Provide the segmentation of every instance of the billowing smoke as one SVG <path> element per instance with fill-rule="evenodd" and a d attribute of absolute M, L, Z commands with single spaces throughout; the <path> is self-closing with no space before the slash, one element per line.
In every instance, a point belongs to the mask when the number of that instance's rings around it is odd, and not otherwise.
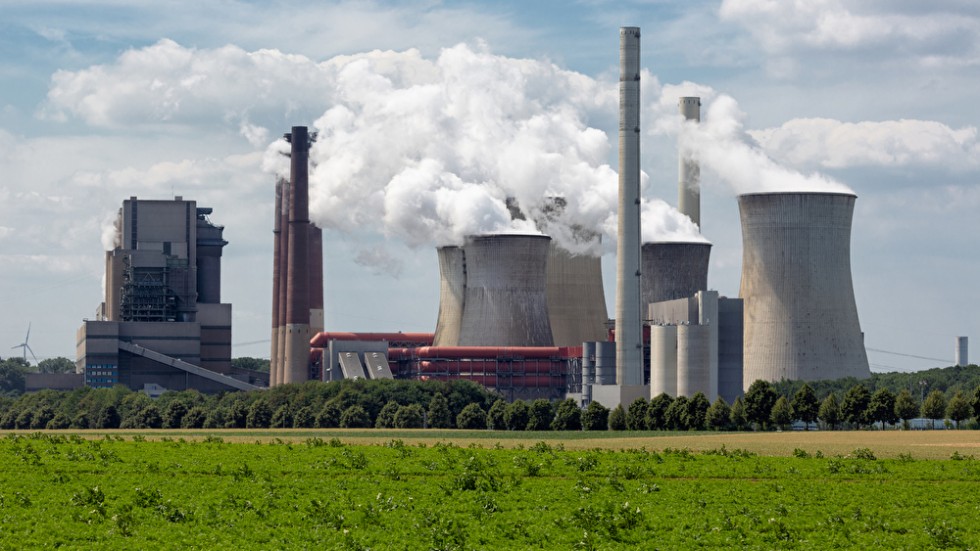
<path fill-rule="evenodd" d="M 118 214 L 114 213 L 103 218 L 101 225 L 101 242 L 105 251 L 110 251 L 122 245 L 121 240 L 120 229 L 118 226 Z"/>
<path fill-rule="evenodd" d="M 745 115 L 732 97 L 723 94 L 719 95 L 709 88 L 690 83 L 685 83 L 679 86 L 665 86 L 663 94 L 653 109 L 658 116 L 651 132 L 679 135 L 680 154 L 695 159 L 700 163 L 702 171 L 709 171 L 738 194 L 768 192 L 821 192 L 854 193 L 849 187 L 831 178 L 817 173 L 804 174 L 781 165 L 772 160 L 744 129 Z M 703 106 L 701 123 L 686 121 L 677 112 L 677 101 L 680 96 L 701 96 Z"/>

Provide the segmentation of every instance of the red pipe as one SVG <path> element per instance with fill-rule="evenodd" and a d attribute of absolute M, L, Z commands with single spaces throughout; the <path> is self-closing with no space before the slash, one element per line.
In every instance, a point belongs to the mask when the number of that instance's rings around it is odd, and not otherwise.
<path fill-rule="evenodd" d="M 472 381 L 487 387 L 494 387 L 502 383 L 509 387 L 558 387 L 564 384 L 557 377 L 537 376 L 507 377 L 467 375 L 424 375 L 425 380 L 435 380 L 446 381 L 462 379 Z"/>
<path fill-rule="evenodd" d="M 419 348 L 415 351 L 416 357 L 423 358 L 468 359 L 495 359 L 518 358 L 561 358 L 563 348 L 557 347 L 494 347 L 478 346 L 456 347 L 440 347 L 429 346 Z"/>
<path fill-rule="evenodd" d="M 432 360 L 423 360 L 419 362 L 419 370 L 423 373 L 441 373 L 445 372 L 467 374 L 491 374 L 510 375 L 510 371 L 516 371 L 515 375 L 523 375 L 527 373 L 549 373 L 561 367 L 564 362 L 559 360 L 551 361 L 543 361 L 537 360 L 514 362 L 515 366 L 519 365 L 518 369 L 501 369 L 501 363 L 491 360 L 455 360 L 436 359 Z"/>

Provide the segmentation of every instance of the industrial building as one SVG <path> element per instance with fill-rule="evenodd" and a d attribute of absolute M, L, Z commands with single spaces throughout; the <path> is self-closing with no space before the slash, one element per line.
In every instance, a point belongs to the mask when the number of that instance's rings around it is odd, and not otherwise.
<path fill-rule="evenodd" d="M 115 222 L 114 248 L 106 252 L 105 299 L 99 306 L 94 319 L 84 321 L 77 334 L 76 366 L 88 386 L 105 387 L 121 384 L 137 390 L 151 384 L 173 390 L 193 388 L 203 391 L 258 388 L 262 377 L 252 373 L 235 373 L 231 365 L 231 305 L 221 303 L 221 253 L 227 243 L 223 238 L 223 227 L 214 224 L 208 219 L 213 209 L 197 207 L 196 203 L 178 196 L 171 200 L 142 200 L 132 197 L 124 202 Z"/>

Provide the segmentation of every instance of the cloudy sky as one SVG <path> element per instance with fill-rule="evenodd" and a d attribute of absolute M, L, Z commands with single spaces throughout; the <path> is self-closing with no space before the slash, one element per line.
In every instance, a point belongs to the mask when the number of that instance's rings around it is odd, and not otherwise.
<path fill-rule="evenodd" d="M 619 26 L 642 28 L 644 224 L 652 238 L 679 237 L 692 231 L 675 213 L 678 143 L 693 145 L 703 157 L 702 232 L 714 244 L 708 285 L 727 296 L 738 295 L 742 242 L 735 196 L 741 192 L 784 188 L 851 189 L 858 195 L 852 239 L 853 283 L 873 371 L 907 371 L 951 364 L 955 335 L 980 339 L 980 245 L 980 149 L 976 92 L 980 87 L 980 5 L 972 0 L 812 0 L 455 2 L 434 0 L 321 2 L 264 1 L 162 2 L 7 0 L 0 9 L 0 353 L 13 355 L 31 323 L 30 344 L 38 357 L 74 356 L 75 332 L 83 318 L 92 317 L 102 296 L 102 230 L 126 197 L 158 199 L 180 195 L 214 208 L 213 221 L 226 226 L 222 299 L 234 305 L 234 356 L 268 356 L 274 173 L 282 168 L 277 139 L 293 125 L 308 125 L 321 133 L 313 155 L 312 215 L 325 229 L 326 322 L 329 329 L 432 331 L 438 306 L 438 275 L 433 245 L 508 224 L 500 200 L 510 194 L 532 209 L 547 195 L 572 197 L 565 222 L 588 225 L 607 235 L 601 245 L 577 244 L 604 255 L 608 304 L 612 308 L 614 224 Z M 675 107 L 680 95 L 702 96 L 704 124 L 696 131 L 682 125 Z"/>

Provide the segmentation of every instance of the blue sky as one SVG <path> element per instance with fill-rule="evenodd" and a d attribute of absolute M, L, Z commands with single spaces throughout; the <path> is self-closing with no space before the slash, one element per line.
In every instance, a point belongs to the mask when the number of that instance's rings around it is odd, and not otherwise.
<path fill-rule="evenodd" d="M 39 357 L 74 356 L 75 330 L 101 300 L 102 228 L 126 197 L 164 198 L 177 194 L 215 208 L 212 220 L 226 226 L 223 300 L 234 303 L 234 355 L 267 356 L 271 281 L 272 142 L 293 124 L 320 125 L 324 134 L 316 216 L 325 224 L 327 326 L 337 330 L 433 330 L 439 286 L 433 246 L 395 198 L 432 197 L 414 206 L 434 214 L 422 232 L 445 236 L 470 229 L 471 219 L 440 220 L 447 207 L 471 199 L 483 222 L 494 218 L 494 196 L 517 184 L 524 193 L 583 190 L 597 201 L 575 215 L 601 228 L 616 154 L 615 107 L 619 26 L 641 26 L 644 75 L 643 162 L 653 226 L 670 229 L 676 194 L 678 125 L 670 104 L 678 94 L 701 94 L 714 119 L 713 148 L 738 147 L 774 160 L 786 177 L 847 184 L 858 196 L 851 246 L 855 292 L 873 371 L 911 370 L 951 364 L 955 335 L 980 338 L 976 276 L 980 271 L 980 151 L 975 93 L 980 83 L 980 8 L 973 2 L 795 0 L 510 2 L 265 2 L 39 1 L 6 1 L 0 9 L 0 266 L 0 347 L 20 344 L 30 321 L 32 347 Z M 752 188 L 756 167 L 719 162 L 704 169 L 703 234 L 714 243 L 709 285 L 727 296 L 737 295 L 742 248 L 735 194 Z M 612 273 L 607 269 L 608 305 L 612 309 Z"/>

